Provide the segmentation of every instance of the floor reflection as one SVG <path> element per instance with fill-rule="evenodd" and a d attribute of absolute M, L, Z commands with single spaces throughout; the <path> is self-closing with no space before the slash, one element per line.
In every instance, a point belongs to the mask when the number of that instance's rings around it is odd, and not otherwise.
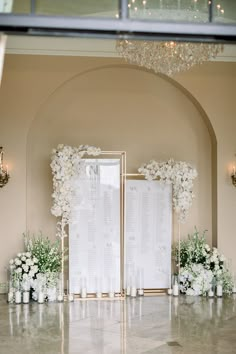
<path fill-rule="evenodd" d="M 125 301 L 108 300 L 104 301 L 76 301 L 72 303 L 49 303 L 41 304 L 33 303 L 22 305 L 8 305 L 2 295 L 0 299 L 0 353 L 4 354 L 19 353 L 73 354 L 82 353 L 126 354 L 141 353 L 151 354 L 182 353 L 236 353 L 236 340 L 234 335 L 236 326 L 236 296 L 209 299 L 202 297 L 176 297 L 166 296 L 129 298 Z"/>

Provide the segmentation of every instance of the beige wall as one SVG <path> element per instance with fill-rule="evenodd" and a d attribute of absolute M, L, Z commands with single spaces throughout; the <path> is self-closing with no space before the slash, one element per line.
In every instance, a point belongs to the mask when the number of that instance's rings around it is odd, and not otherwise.
<path fill-rule="evenodd" d="M 108 150 L 127 150 L 128 170 L 133 173 L 142 163 L 152 158 L 159 160 L 171 157 L 191 162 L 197 167 L 199 174 L 194 189 L 196 196 L 188 221 L 181 229 L 183 235 L 192 231 L 195 225 L 201 230 L 208 229 L 209 243 L 212 238 L 212 210 L 214 216 L 215 202 L 212 209 L 212 157 L 214 150 L 212 135 L 206 117 L 189 93 L 193 95 L 205 111 L 215 131 L 218 144 L 218 242 L 220 249 L 233 260 L 236 243 L 235 233 L 236 221 L 234 217 L 236 198 L 236 191 L 230 182 L 227 169 L 234 156 L 236 149 L 233 137 L 236 126 L 234 115 L 234 90 L 236 82 L 236 64 L 209 63 L 179 76 L 176 80 L 190 92 L 186 92 L 173 81 L 127 65 L 117 59 L 25 56 L 6 56 L 2 86 L 0 90 L 0 141 L 6 152 L 5 156 L 10 168 L 11 179 L 8 185 L 0 191 L 1 244 L 0 253 L 0 282 L 5 280 L 4 268 L 7 264 L 8 259 L 22 248 L 22 233 L 27 229 L 36 232 L 40 229 L 53 238 L 55 221 L 50 214 L 51 200 L 51 175 L 49 166 L 51 149 L 59 143 L 77 145 L 85 143 L 92 144 Z M 234 266 L 236 270 L 236 260 Z"/>

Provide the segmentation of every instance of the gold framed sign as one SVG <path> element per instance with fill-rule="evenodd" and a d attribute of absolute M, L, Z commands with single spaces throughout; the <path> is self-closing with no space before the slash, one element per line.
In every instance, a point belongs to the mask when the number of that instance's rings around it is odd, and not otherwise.
<path fill-rule="evenodd" d="M 78 175 L 75 174 L 70 181 L 73 192 L 70 208 L 71 208 L 71 215 L 69 229 L 68 246 L 69 250 L 67 278 L 70 292 L 80 299 L 97 298 L 122 298 L 124 293 L 124 201 L 125 185 L 126 163 L 126 153 L 118 151 L 102 151 L 97 158 L 93 157 L 83 158 L 82 169 Z"/>
<path fill-rule="evenodd" d="M 157 180 L 149 181 L 144 179 L 142 175 L 136 174 L 127 174 L 126 191 L 126 212 L 125 253 L 125 273 L 126 293 L 131 295 L 136 292 L 142 294 L 152 294 L 161 292 L 171 287 L 171 256 L 172 230 L 172 185 L 163 183 Z"/>

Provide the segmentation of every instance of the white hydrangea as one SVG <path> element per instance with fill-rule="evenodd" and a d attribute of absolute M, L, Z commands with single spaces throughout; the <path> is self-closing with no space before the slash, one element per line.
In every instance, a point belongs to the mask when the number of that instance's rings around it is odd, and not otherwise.
<path fill-rule="evenodd" d="M 29 270 L 29 266 L 25 264 L 25 265 L 22 266 L 23 269 L 26 274 Z"/>
<path fill-rule="evenodd" d="M 26 265 L 29 266 L 31 266 L 31 259 L 27 259 L 26 261 Z"/>
<path fill-rule="evenodd" d="M 206 270 L 202 264 L 194 264 L 194 262 L 191 266 L 187 267 L 181 269 L 180 274 L 180 288 L 181 292 L 186 293 L 186 295 L 196 296 L 201 295 L 206 295 L 206 293 L 212 288 L 213 274 L 211 270 Z"/>
<path fill-rule="evenodd" d="M 139 173 L 143 174 L 147 180 L 159 179 L 164 183 L 173 185 L 173 206 L 175 211 L 178 215 L 179 221 L 183 223 L 186 221 L 188 211 L 192 204 L 192 201 L 194 197 L 193 191 L 193 180 L 197 177 L 197 173 L 196 169 L 189 164 L 181 161 L 177 162 L 171 159 L 166 162 L 158 162 L 151 160 L 148 164 L 144 164 L 138 169 Z"/>

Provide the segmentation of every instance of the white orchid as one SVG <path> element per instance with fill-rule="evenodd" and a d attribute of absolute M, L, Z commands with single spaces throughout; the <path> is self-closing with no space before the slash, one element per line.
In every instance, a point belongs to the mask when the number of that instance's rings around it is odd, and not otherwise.
<path fill-rule="evenodd" d="M 193 188 L 193 180 L 197 177 L 197 173 L 196 169 L 189 164 L 185 162 L 180 161 L 176 163 L 172 158 L 166 162 L 157 162 L 152 160 L 148 163 L 143 165 L 138 169 L 139 173 L 143 174 L 147 180 L 159 179 L 163 182 L 167 184 L 173 184 L 173 195 L 172 200 L 174 209 L 178 216 L 179 221 L 183 223 L 186 221 L 188 211 L 191 206 L 194 195 L 192 190 Z"/>
<path fill-rule="evenodd" d="M 59 144 L 56 149 L 52 149 L 52 161 L 50 165 L 52 170 L 53 178 L 53 192 L 52 196 L 53 200 L 53 205 L 51 209 L 51 213 L 55 216 L 61 218 L 57 225 L 57 235 L 61 238 L 66 236 L 65 230 L 65 226 L 70 223 L 70 217 L 71 210 L 70 206 L 72 197 L 73 190 L 72 192 L 70 181 L 73 176 L 77 174 L 83 173 L 83 169 L 84 163 L 83 158 L 85 154 L 89 155 L 96 156 L 101 153 L 101 149 L 93 146 L 85 145 L 81 145 L 77 148 L 61 144 Z"/>

